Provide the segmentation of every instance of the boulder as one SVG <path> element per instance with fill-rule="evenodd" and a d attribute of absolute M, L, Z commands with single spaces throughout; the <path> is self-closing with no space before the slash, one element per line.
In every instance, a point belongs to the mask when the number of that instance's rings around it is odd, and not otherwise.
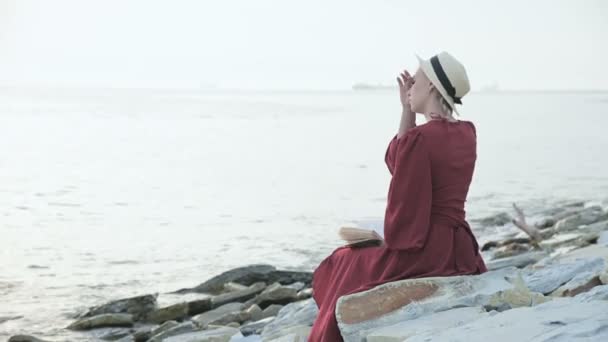
<path fill-rule="evenodd" d="M 256 297 L 245 303 L 247 305 L 258 304 L 261 308 L 265 308 L 272 304 L 281 304 L 281 305 L 290 303 L 296 300 L 297 296 L 298 290 L 292 287 L 282 285 L 279 283 L 274 283 L 268 287 Z"/>
<path fill-rule="evenodd" d="M 179 303 L 165 307 L 156 309 L 152 311 L 147 314 L 146 321 L 158 324 L 160 324 L 166 321 L 175 320 L 181 320 L 189 315 L 189 305 L 186 301 L 182 303 Z"/>
<path fill-rule="evenodd" d="M 266 289 L 266 284 L 263 282 L 258 282 L 242 290 L 238 290 L 216 296 L 211 299 L 212 308 L 216 308 L 228 303 L 235 302 L 244 302 L 255 297 L 257 295 Z"/>
<path fill-rule="evenodd" d="M 102 314 L 91 317 L 82 318 L 71 324 L 66 328 L 73 330 L 87 330 L 96 328 L 107 327 L 131 327 L 133 324 L 133 315 L 129 314 L 122 314 Z"/>
<path fill-rule="evenodd" d="M 247 310 L 246 308 L 246 311 L 249 315 L 250 316 L 252 321 L 256 321 L 261 319 L 263 318 L 262 316 L 263 312 L 261 308 L 256 304 L 252 304 Z"/>
<path fill-rule="evenodd" d="M 132 330 L 125 328 L 113 328 L 100 334 L 98 338 L 105 341 L 114 341 L 128 336 L 131 335 Z"/>
<path fill-rule="evenodd" d="M 229 283 L 225 283 L 223 287 L 223 291 L 227 292 L 231 292 L 245 290 L 249 287 L 247 286 L 233 282 L 227 282 Z"/>
<path fill-rule="evenodd" d="M 206 312 L 212 309 L 213 309 L 213 305 L 211 296 L 207 298 L 204 298 L 191 301 L 188 302 L 188 315 L 190 316 L 194 316 L 198 314 Z"/>
<path fill-rule="evenodd" d="M 608 301 L 580 302 L 573 298 L 559 298 L 537 306 L 517 308 L 504 312 L 480 318 L 459 326 L 416 335 L 407 339 L 408 342 L 436 341 L 475 342 L 547 341 L 558 342 L 595 341 L 608 341 L 608 321 L 605 316 L 608 311 Z"/>
<path fill-rule="evenodd" d="M 307 300 L 298 302 L 291 303 L 283 307 L 279 312 L 276 318 L 265 327 L 262 332 L 262 339 L 265 341 L 275 339 L 280 337 L 297 331 L 300 337 L 305 329 L 306 328 L 310 328 L 318 314 L 318 307 L 312 298 Z"/>
<path fill-rule="evenodd" d="M 277 282 L 284 284 L 291 284 L 297 282 L 302 282 L 308 285 L 312 283 L 312 272 L 304 272 L 277 270 L 272 265 L 257 264 L 233 269 L 216 276 L 205 282 L 191 289 L 182 289 L 175 292 L 180 293 L 185 293 L 192 292 L 217 294 L 223 290 L 225 284 L 231 282 L 235 282 L 246 286 L 250 286 L 257 282 L 263 282 L 269 284 Z"/>
<path fill-rule="evenodd" d="M 179 323 L 175 321 L 167 321 L 155 328 L 150 330 L 149 335 L 150 335 L 148 338 L 159 334 L 163 332 L 173 328 L 179 325 Z"/>
<path fill-rule="evenodd" d="M 210 311 L 192 317 L 192 321 L 196 322 L 200 326 L 203 328 L 207 327 L 210 324 L 220 324 L 225 322 L 225 324 L 235 321 L 241 322 L 247 320 L 247 313 L 243 311 L 245 307 L 243 303 L 229 303 L 224 305 Z"/>
<path fill-rule="evenodd" d="M 473 276 L 436 277 L 405 280 L 383 284 L 367 291 L 357 293 L 339 298 L 336 310 L 336 316 L 340 330 L 346 341 L 359 341 L 365 337 L 368 331 L 442 311 L 460 307 L 477 307 L 486 305 L 503 306 L 499 301 L 510 296 L 504 296 L 504 291 L 519 289 L 523 283 L 519 277 L 519 272 L 515 267 Z"/>
<path fill-rule="evenodd" d="M 134 321 L 142 320 L 147 314 L 147 313 L 156 309 L 158 293 L 151 295 L 145 295 L 116 300 L 115 300 L 99 306 L 93 307 L 78 318 L 92 317 L 103 314 L 123 313 L 132 315 Z"/>

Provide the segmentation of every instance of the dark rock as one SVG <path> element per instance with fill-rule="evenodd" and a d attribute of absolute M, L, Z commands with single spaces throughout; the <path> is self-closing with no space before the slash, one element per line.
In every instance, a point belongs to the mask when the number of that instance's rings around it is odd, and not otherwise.
<path fill-rule="evenodd" d="M 200 299 L 188 302 L 188 315 L 193 316 L 210 310 L 213 308 L 212 299 L 213 298 L 202 298 L 204 299 Z"/>
<path fill-rule="evenodd" d="M 146 318 L 146 321 L 155 323 L 160 324 L 166 321 L 173 320 L 180 320 L 188 316 L 189 308 L 189 303 L 183 302 L 184 303 L 179 303 L 165 307 L 156 309 L 156 310 L 149 312 Z"/>
<path fill-rule="evenodd" d="M 494 215 L 489 216 L 484 218 L 472 220 L 472 222 L 475 222 L 485 227 L 492 226 L 502 226 L 512 221 L 512 217 L 507 213 L 505 212 L 501 212 Z"/>
<path fill-rule="evenodd" d="M 67 327 L 68 329 L 75 330 L 85 330 L 104 327 L 131 327 L 133 324 L 133 316 L 130 314 L 114 313 L 112 314 L 103 314 L 91 317 L 81 318 L 83 319 L 78 320 Z"/>
<path fill-rule="evenodd" d="M 99 306 L 93 307 L 78 318 L 93 317 L 102 314 L 106 314 L 123 313 L 132 315 L 134 321 L 142 320 L 147 314 L 147 313 L 156 309 L 156 301 L 158 294 L 146 295 L 127 298 L 113 301 Z"/>
<path fill-rule="evenodd" d="M 258 282 L 264 282 L 268 284 L 278 282 L 282 284 L 291 284 L 297 282 L 303 282 L 306 286 L 312 283 L 312 272 L 305 272 L 278 270 L 274 267 L 270 265 L 258 264 L 237 268 L 223 273 L 193 288 L 187 289 L 182 289 L 175 292 L 180 293 L 187 293 L 192 292 L 218 294 L 223 290 L 225 284 L 229 282 L 234 282 L 248 286 Z"/>
<path fill-rule="evenodd" d="M 245 324 L 240 327 L 240 330 L 243 336 L 247 336 L 255 334 L 261 334 L 264 328 L 276 318 L 274 317 L 268 317 L 263 319 Z"/>

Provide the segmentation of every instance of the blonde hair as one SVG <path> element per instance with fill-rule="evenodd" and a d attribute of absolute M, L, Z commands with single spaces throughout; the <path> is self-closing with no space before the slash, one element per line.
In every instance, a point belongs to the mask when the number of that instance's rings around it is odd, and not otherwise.
<path fill-rule="evenodd" d="M 453 110 L 449 103 L 447 102 L 437 89 L 433 87 L 433 91 L 432 89 L 433 94 L 437 99 L 442 107 L 443 113 L 437 113 L 434 117 L 450 121 L 456 121 L 456 120 L 453 116 Z"/>

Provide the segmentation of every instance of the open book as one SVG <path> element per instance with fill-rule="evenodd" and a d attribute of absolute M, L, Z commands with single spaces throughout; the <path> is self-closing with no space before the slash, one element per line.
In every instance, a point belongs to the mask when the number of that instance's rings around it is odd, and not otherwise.
<path fill-rule="evenodd" d="M 350 227 L 341 227 L 338 233 L 341 239 L 345 241 L 347 245 L 352 247 L 367 246 L 378 246 L 384 244 L 383 234 L 384 236 L 383 228 L 381 227 L 368 228 Z"/>

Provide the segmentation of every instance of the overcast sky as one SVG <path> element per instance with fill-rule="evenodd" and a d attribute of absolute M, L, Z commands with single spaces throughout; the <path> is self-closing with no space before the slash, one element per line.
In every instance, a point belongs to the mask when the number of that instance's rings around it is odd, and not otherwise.
<path fill-rule="evenodd" d="M 417 64 L 414 53 L 427 57 L 442 50 L 449 51 L 466 65 L 474 90 L 496 82 L 504 89 L 608 89 L 608 1 L 592 0 L 411 1 L 407 0 L 275 0 L 0 0 L 0 84 L 13 84 L 130 87 L 193 87 L 212 85 L 228 88 L 289 88 L 322 89 L 347 88 L 359 81 L 390 83 L 398 71 L 405 67 L 415 70 Z"/>

